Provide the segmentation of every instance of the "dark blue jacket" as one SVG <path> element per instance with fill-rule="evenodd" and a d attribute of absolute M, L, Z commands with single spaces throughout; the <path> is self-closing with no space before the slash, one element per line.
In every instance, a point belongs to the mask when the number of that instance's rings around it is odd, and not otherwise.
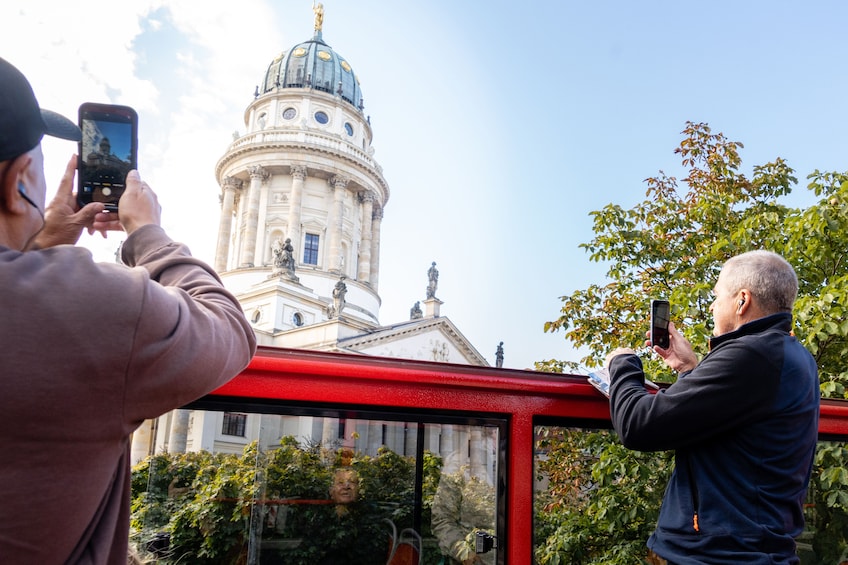
<path fill-rule="evenodd" d="M 682 374 L 676 383 L 654 395 L 645 391 L 641 360 L 635 355 L 616 356 L 610 364 L 612 423 L 627 448 L 645 451 L 674 449 L 676 465 L 665 494 L 656 530 L 647 543 L 652 550 L 673 564 L 750 564 L 797 563 L 794 538 L 802 532 L 804 521 L 802 510 L 816 446 L 820 395 L 816 364 L 811 354 L 790 334 L 791 314 L 776 314 L 748 323 L 734 331 L 711 339 L 710 352 L 693 371 Z"/>

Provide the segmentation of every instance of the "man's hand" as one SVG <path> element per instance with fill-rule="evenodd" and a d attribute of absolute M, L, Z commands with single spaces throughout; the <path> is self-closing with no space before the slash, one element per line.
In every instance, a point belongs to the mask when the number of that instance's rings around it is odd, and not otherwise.
<path fill-rule="evenodd" d="M 131 170 L 127 177 L 126 188 L 119 202 L 119 220 L 125 231 L 130 234 L 140 227 L 150 224 L 160 225 L 161 219 L 161 208 L 156 195 L 147 183 L 142 180 L 137 170 Z"/>
<path fill-rule="evenodd" d="M 628 348 L 623 348 L 619 347 L 608 354 L 605 360 L 604 367 L 608 369 L 613 358 L 619 355 L 630 354 L 636 354 L 635 350 Z"/>
<path fill-rule="evenodd" d="M 34 248 L 47 248 L 64 244 L 76 244 L 84 228 L 88 229 L 89 233 L 93 233 L 96 216 L 103 211 L 104 207 L 103 203 L 90 203 L 80 210 L 73 192 L 73 188 L 77 159 L 76 154 L 69 160 L 55 196 L 45 210 L 45 227 L 35 238 L 33 244 Z"/>
<path fill-rule="evenodd" d="M 127 175 L 125 191 L 122 195 L 118 205 L 119 209 L 118 213 L 103 211 L 96 216 L 93 226 L 95 230 L 103 232 L 110 230 L 123 230 L 130 234 L 140 227 L 149 224 L 160 225 L 161 208 L 156 195 L 146 182 L 142 181 L 137 170 L 131 170 Z"/>
<path fill-rule="evenodd" d="M 698 363 L 698 359 L 693 350 L 691 345 L 675 327 L 673 323 L 669 323 L 669 329 L 670 343 L 668 349 L 663 349 L 658 346 L 653 346 L 653 351 L 659 355 L 669 367 L 680 373 L 694 369 Z M 646 347 L 650 347 L 650 338 L 645 342 Z M 648 332 L 647 337 L 651 338 Z"/>

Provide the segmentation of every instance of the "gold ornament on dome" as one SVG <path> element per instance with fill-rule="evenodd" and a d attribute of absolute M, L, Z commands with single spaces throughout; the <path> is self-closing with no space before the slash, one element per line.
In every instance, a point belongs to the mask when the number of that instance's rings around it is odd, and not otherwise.
<path fill-rule="evenodd" d="M 347 72 L 351 72 L 351 68 L 349 64 L 346 61 L 342 60 L 341 63 L 341 67 Z"/>
<path fill-rule="evenodd" d="M 313 0 L 313 11 L 315 15 L 315 19 L 314 28 L 316 32 L 322 32 L 324 13 L 324 8 L 322 3 L 317 3 Z"/>
<path fill-rule="evenodd" d="M 307 52 L 305 48 L 299 47 L 292 52 L 292 56 L 297 57 L 303 57 Z"/>
<path fill-rule="evenodd" d="M 331 59 L 331 55 L 328 52 L 324 51 L 318 51 L 317 56 L 324 61 L 328 61 Z"/>

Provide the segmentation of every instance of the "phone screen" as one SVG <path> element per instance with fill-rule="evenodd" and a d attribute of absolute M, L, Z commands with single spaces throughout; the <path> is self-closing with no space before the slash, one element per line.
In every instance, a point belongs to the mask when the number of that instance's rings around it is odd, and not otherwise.
<path fill-rule="evenodd" d="M 651 305 L 651 346 L 655 345 L 666 350 L 669 347 L 670 341 L 668 328 L 670 319 L 670 306 L 668 301 L 664 300 L 652 300 Z"/>
<path fill-rule="evenodd" d="M 104 202 L 108 211 L 117 211 L 120 198 L 125 188 L 126 176 L 130 170 L 137 168 L 137 137 L 138 119 L 135 110 L 126 106 L 86 103 L 79 108 L 79 124 L 82 131 L 82 138 L 79 149 L 77 198 L 81 207 L 90 202 Z"/>

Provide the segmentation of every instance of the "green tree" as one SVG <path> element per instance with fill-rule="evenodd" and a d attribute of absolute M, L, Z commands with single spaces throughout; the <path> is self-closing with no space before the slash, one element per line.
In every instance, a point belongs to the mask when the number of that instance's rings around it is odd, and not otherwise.
<path fill-rule="evenodd" d="M 574 565 L 588 563 L 635 563 L 634 556 L 645 555 L 645 541 L 655 525 L 662 496 L 673 463 L 668 453 L 644 453 L 626 450 L 607 430 L 591 433 L 581 430 L 547 428 L 542 430 L 538 447 L 549 456 L 539 461 L 540 478 L 548 478 L 551 487 L 535 500 L 537 525 L 534 529 L 537 562 L 547 565 Z"/>
<path fill-rule="evenodd" d="M 374 457 L 344 449 L 331 450 L 318 444 L 302 446 L 294 437 L 284 437 L 274 449 L 260 450 L 256 441 L 247 445 L 242 454 L 209 453 L 161 454 L 147 458 L 132 469 L 132 541 L 146 557 L 153 559 L 151 542 L 161 538 L 169 543 L 154 555 L 157 563 L 237 564 L 249 561 L 249 552 L 260 552 L 260 537 L 268 549 L 261 557 L 271 562 L 316 563 L 332 543 L 345 541 L 352 535 L 364 554 L 379 562 L 388 545 L 388 528 L 381 518 L 390 518 L 399 530 L 413 525 L 415 460 L 382 447 Z M 337 519 L 335 509 L 328 496 L 335 469 L 354 469 L 360 481 L 357 509 L 343 522 Z M 431 537 L 430 518 L 432 502 L 441 472 L 442 459 L 425 450 L 423 465 L 423 537 Z M 429 552 L 426 563 L 438 562 L 437 552 Z"/>
<path fill-rule="evenodd" d="M 805 209 L 792 208 L 782 203 L 797 182 L 793 171 L 782 158 L 754 168 L 750 178 L 742 173 L 741 144 L 711 131 L 707 124 L 688 122 L 677 150 L 685 176 L 681 181 L 662 172 L 646 181 L 646 198 L 629 209 L 614 203 L 592 213 L 594 237 L 582 246 L 592 260 L 607 266 L 606 280 L 562 297 L 560 317 L 545 324 L 545 332 L 562 331 L 569 342 L 587 352 L 582 364 L 598 367 L 610 350 L 623 345 L 640 350 L 647 371 L 655 381 L 673 382 L 674 376 L 658 358 L 643 348 L 650 298 L 666 297 L 672 304 L 675 324 L 696 348 L 704 347 L 711 333 L 710 294 L 721 266 L 729 258 L 747 250 L 763 248 L 782 254 L 795 268 L 799 276 L 799 297 L 794 310 L 795 333 L 817 359 L 824 395 L 846 399 L 847 372 L 842 361 L 848 352 L 848 317 L 843 306 L 848 303 L 848 174 L 813 172 L 808 178 L 808 188 L 819 201 Z M 845 450 L 836 450 L 818 458 L 810 494 L 827 493 L 819 503 L 838 510 L 848 492 L 848 474 L 836 471 L 847 463 Z M 593 477 L 599 484 L 620 479 L 621 467 L 593 465 Z M 845 546 L 845 535 L 828 530 L 826 523 L 816 523 L 818 512 L 810 518 L 815 530 L 832 538 L 825 543 L 835 548 Z M 645 558 L 643 547 L 620 562 L 633 562 Z M 612 494 L 608 502 L 621 513 L 628 508 Z M 580 562 L 612 562 L 594 554 Z M 552 534 L 546 545 L 568 545 Z M 557 563 L 548 551 L 542 563 Z M 538 367 L 563 367 L 549 360 Z M 830 515 L 821 508 L 822 519 L 831 520 Z"/>

